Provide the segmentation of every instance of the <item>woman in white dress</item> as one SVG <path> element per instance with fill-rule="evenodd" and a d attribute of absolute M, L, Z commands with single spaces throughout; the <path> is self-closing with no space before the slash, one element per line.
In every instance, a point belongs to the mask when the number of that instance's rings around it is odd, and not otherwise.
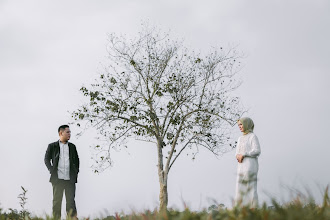
<path fill-rule="evenodd" d="M 259 142 L 257 136 L 253 133 L 254 125 L 253 120 L 247 117 L 245 117 L 238 120 L 238 125 L 240 130 L 243 134 L 238 140 L 236 150 L 236 158 L 238 162 L 237 174 L 236 191 L 235 201 L 236 205 L 241 206 L 248 206 L 254 208 L 258 206 L 257 182 L 258 164 L 258 157 L 261 152 Z"/>

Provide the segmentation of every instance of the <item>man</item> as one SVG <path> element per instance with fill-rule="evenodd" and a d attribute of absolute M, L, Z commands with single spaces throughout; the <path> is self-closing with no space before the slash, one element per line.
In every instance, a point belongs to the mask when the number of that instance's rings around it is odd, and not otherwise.
<path fill-rule="evenodd" d="M 51 175 L 50 177 L 50 181 L 53 187 L 53 216 L 56 220 L 61 218 L 61 207 L 63 195 L 63 192 L 65 192 L 66 202 L 66 211 L 68 216 L 76 218 L 77 211 L 75 201 L 75 185 L 77 182 L 77 178 L 79 170 L 79 158 L 77 153 L 76 146 L 68 141 L 70 139 L 71 133 L 70 129 L 68 125 L 63 125 L 58 128 L 59 137 L 59 141 L 49 144 L 45 156 L 44 161 Z"/>

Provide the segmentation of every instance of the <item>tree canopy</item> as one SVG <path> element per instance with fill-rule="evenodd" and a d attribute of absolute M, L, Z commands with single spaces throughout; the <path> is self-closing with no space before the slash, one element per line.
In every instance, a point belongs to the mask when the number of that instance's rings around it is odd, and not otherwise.
<path fill-rule="evenodd" d="M 242 114 L 244 110 L 241 105 L 239 97 L 232 96 L 232 91 L 236 89 L 241 83 L 236 76 L 241 67 L 240 63 L 241 55 L 235 48 L 214 48 L 208 53 L 196 53 L 183 46 L 183 41 L 173 40 L 168 32 L 163 32 L 157 28 L 144 25 L 137 38 L 131 39 L 115 34 L 109 34 L 107 47 L 108 57 L 108 62 L 100 73 L 95 83 L 88 87 L 82 87 L 81 92 L 90 100 L 72 114 L 78 125 L 82 125 L 81 121 L 85 122 L 85 126 L 92 126 L 96 128 L 101 138 L 107 141 L 107 145 L 97 145 L 98 153 L 95 169 L 96 173 L 111 164 L 110 149 L 125 146 L 128 138 L 139 140 L 154 142 L 158 153 L 158 171 L 162 193 L 162 186 L 166 187 L 168 174 L 174 163 L 184 150 L 194 147 L 203 147 L 216 155 L 222 154 L 231 147 L 230 129 Z M 167 188 L 166 190 L 166 198 L 161 198 L 161 207 L 167 206 Z"/>

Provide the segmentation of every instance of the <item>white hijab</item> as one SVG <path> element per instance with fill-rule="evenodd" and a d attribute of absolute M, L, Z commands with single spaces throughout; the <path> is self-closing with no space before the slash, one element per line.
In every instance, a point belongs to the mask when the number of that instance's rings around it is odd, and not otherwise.
<path fill-rule="evenodd" d="M 246 133 L 244 134 L 253 133 L 254 127 L 254 123 L 252 119 L 248 117 L 245 117 L 241 118 L 237 121 L 240 121 L 242 123 L 243 127 L 243 132 Z"/>

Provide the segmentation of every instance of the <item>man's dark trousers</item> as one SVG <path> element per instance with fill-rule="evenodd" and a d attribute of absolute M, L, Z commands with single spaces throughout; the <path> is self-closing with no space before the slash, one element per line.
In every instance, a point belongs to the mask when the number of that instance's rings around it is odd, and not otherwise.
<path fill-rule="evenodd" d="M 71 214 L 71 217 L 75 216 L 77 212 L 75 202 L 75 184 L 77 183 L 77 179 L 79 170 L 79 159 L 77 151 L 75 145 L 69 142 L 68 143 L 69 150 L 70 170 L 70 180 L 66 180 L 58 179 L 58 166 L 60 151 L 59 143 L 57 140 L 56 142 L 49 144 L 45 155 L 44 161 L 51 175 L 50 177 L 50 181 L 53 187 L 53 216 L 56 218 L 60 218 L 61 214 L 61 208 L 63 193 L 64 191 L 66 198 L 66 210 L 68 215 Z"/>
<path fill-rule="evenodd" d="M 66 202 L 66 210 L 67 214 L 71 216 L 75 216 L 77 212 L 76 208 L 75 199 L 75 183 L 70 181 L 71 180 L 63 180 L 59 179 L 54 183 L 52 183 L 53 187 L 53 215 L 55 219 L 60 219 L 61 215 L 61 209 L 63 194 L 63 192 L 65 192 Z"/>

